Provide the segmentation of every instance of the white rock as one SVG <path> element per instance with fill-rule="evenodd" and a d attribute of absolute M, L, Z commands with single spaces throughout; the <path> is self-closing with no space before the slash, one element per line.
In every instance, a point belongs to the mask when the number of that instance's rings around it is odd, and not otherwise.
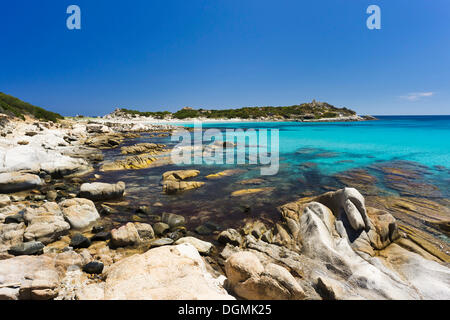
<path fill-rule="evenodd" d="M 87 228 L 100 218 L 100 216 L 94 204 L 91 200 L 80 198 L 76 198 L 72 199 L 69 199 L 59 203 L 60 208 L 62 209 L 63 215 L 69 223 L 73 229 L 79 230 L 83 230 Z"/>
<path fill-rule="evenodd" d="M 204 254 L 208 254 L 210 253 L 213 246 L 210 242 L 203 241 L 194 237 L 184 237 L 182 238 L 181 238 L 175 242 L 176 245 L 186 243 L 190 244 L 196 248 L 199 253 Z"/>
<path fill-rule="evenodd" d="M 11 172 L 9 173 L 0 173 L 0 192 L 5 193 L 10 193 L 15 192 L 32 189 L 43 185 L 43 181 L 41 180 L 39 176 L 32 174 L 16 172 Z"/>
<path fill-rule="evenodd" d="M 235 299 L 222 288 L 221 279 L 215 278 L 207 271 L 205 263 L 195 248 L 187 243 L 175 246 L 166 246 L 152 249 L 143 254 L 131 256 L 120 261 L 111 266 L 107 274 L 105 289 L 105 299 L 144 300 L 207 300 L 211 299 L 224 300 L 230 300 Z"/>
<path fill-rule="evenodd" d="M 102 200 L 106 200 L 118 198 L 122 197 L 124 193 L 125 189 L 125 183 L 121 181 L 115 184 L 102 183 L 98 182 L 92 183 L 85 183 L 81 185 L 80 190 L 79 196 L 83 198 L 87 198 L 95 201 Z"/>

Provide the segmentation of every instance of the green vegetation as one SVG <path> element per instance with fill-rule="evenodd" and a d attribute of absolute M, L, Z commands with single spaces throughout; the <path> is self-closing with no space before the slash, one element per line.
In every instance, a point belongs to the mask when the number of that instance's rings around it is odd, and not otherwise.
<path fill-rule="evenodd" d="M 143 112 L 125 109 L 119 109 L 118 111 L 123 113 L 130 114 L 134 116 L 141 116 L 152 117 L 162 119 L 170 116 L 177 119 L 198 118 L 221 119 L 230 119 L 234 118 L 245 119 L 257 119 L 266 118 L 283 120 L 296 119 L 317 119 L 338 117 L 339 115 L 348 116 L 356 115 L 355 111 L 345 108 L 337 108 L 327 103 L 312 101 L 314 102 L 291 106 L 281 107 L 274 107 L 270 106 L 262 107 L 247 107 L 235 109 L 211 110 L 184 108 L 174 113 L 166 112 Z"/>
<path fill-rule="evenodd" d="M 32 105 L 12 96 L 0 92 L 0 113 L 2 113 L 10 116 L 14 116 L 19 118 L 24 119 L 24 115 L 29 115 L 41 120 L 56 122 L 59 119 L 63 119 L 63 117 L 59 114 L 45 110 L 43 108 Z"/>
<path fill-rule="evenodd" d="M 154 117 L 152 118 L 162 119 L 171 114 L 172 113 L 168 111 L 156 112 L 142 112 L 134 110 L 131 110 L 123 108 L 119 110 L 127 114 L 130 114 L 135 116 Z"/>

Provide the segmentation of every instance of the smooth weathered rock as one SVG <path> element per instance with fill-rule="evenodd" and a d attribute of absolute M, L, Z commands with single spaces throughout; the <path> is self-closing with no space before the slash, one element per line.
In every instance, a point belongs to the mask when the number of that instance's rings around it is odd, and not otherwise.
<path fill-rule="evenodd" d="M 292 300 L 303 299 L 305 296 L 304 291 L 294 277 L 284 268 L 278 265 L 270 263 L 264 267 L 254 253 L 244 251 L 236 253 L 229 257 L 225 263 L 225 271 L 228 278 L 228 283 L 236 294 L 242 298 L 250 300 Z"/>
<path fill-rule="evenodd" d="M 163 183 L 163 191 L 168 194 L 172 194 L 186 191 L 199 188 L 205 185 L 205 183 L 204 182 L 192 181 L 176 181 L 168 180 Z"/>
<path fill-rule="evenodd" d="M 126 187 L 124 182 L 121 181 L 115 184 L 101 183 L 98 182 L 82 184 L 80 188 L 79 197 L 89 199 L 94 201 L 107 200 L 114 199 L 122 197 L 125 191 L 125 187 Z"/>
<path fill-rule="evenodd" d="M 0 173 L 0 193 L 10 193 L 37 188 L 43 185 L 44 183 L 39 176 L 32 174 L 16 172 L 9 173 Z"/>
<path fill-rule="evenodd" d="M 127 224 L 117 229 L 113 229 L 111 232 L 111 244 L 115 247 L 120 247 L 131 246 L 136 245 L 141 242 L 141 240 L 138 231 L 133 223 L 127 223 Z"/>
<path fill-rule="evenodd" d="M 134 256 L 121 260 L 110 267 L 105 287 L 105 299 L 158 300 L 202 300 L 215 299 L 220 300 L 225 299 L 229 300 L 234 299 L 222 288 L 221 279 L 215 279 L 207 270 L 204 262 L 194 247 L 188 244 L 182 244 L 175 246 L 168 246 L 152 249 L 143 254 Z"/>
<path fill-rule="evenodd" d="M 87 228 L 100 218 L 100 217 L 94 204 L 91 200 L 80 198 L 76 198 L 72 199 L 69 199 L 59 203 L 65 218 L 70 224 L 73 229 L 79 230 L 83 230 Z"/>
<path fill-rule="evenodd" d="M 178 170 L 174 171 L 170 171 L 166 172 L 162 175 L 162 180 L 165 181 L 179 181 L 198 176 L 200 172 L 199 170 Z"/>
<path fill-rule="evenodd" d="M 158 247 L 162 246 L 171 245 L 174 243 L 174 240 L 170 238 L 159 238 L 161 239 L 156 239 L 152 241 L 151 242 L 151 246 L 154 247 Z"/>
<path fill-rule="evenodd" d="M 209 255 L 213 247 L 213 245 L 209 242 L 203 241 L 199 239 L 192 237 L 185 237 L 178 239 L 175 243 L 176 245 L 186 243 L 190 244 L 195 247 L 200 254 Z"/>
<path fill-rule="evenodd" d="M 27 208 L 24 218 L 28 225 L 24 234 L 24 239 L 27 241 L 34 241 L 32 240 L 40 241 L 45 244 L 48 244 L 57 240 L 62 236 L 68 233 L 70 226 L 65 220 L 62 212 L 57 204 L 53 202 L 49 202 L 36 209 Z"/>
<path fill-rule="evenodd" d="M 62 139 L 56 138 L 50 135 L 44 136 L 40 137 L 42 142 L 31 145 L 21 146 L 5 149 L 0 148 L 0 172 L 27 171 L 25 172 L 38 173 L 43 171 L 53 176 L 61 176 L 80 175 L 91 171 L 92 167 L 83 159 L 77 159 L 63 155 L 59 152 L 55 150 L 58 145 L 66 142 Z M 42 145 L 55 144 L 47 149 Z"/>
<path fill-rule="evenodd" d="M 262 193 L 269 193 L 273 191 L 275 189 L 272 187 L 267 187 L 265 188 L 260 188 L 244 189 L 235 191 L 231 193 L 231 197 L 236 197 L 252 195 Z"/>

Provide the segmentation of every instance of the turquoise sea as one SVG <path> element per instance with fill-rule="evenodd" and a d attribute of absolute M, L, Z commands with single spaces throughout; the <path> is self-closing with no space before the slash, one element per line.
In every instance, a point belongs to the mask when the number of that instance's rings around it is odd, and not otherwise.
<path fill-rule="evenodd" d="M 161 210 L 182 214 L 188 218 L 188 223 L 194 226 L 205 221 L 220 223 L 222 227 L 233 226 L 247 219 L 255 218 L 273 220 L 279 217 L 276 207 L 301 197 L 315 195 L 346 186 L 355 186 L 365 195 L 421 197 L 437 200 L 450 199 L 450 116 L 379 116 L 377 121 L 320 123 L 284 122 L 203 123 L 203 129 L 216 128 L 221 130 L 230 129 L 278 129 L 280 165 L 278 173 L 272 176 L 260 176 L 260 165 L 172 165 L 147 169 L 101 173 L 103 182 L 123 180 L 127 183 L 127 199 L 135 206 L 161 202 L 163 206 L 154 208 L 156 214 Z M 163 172 L 178 169 L 198 169 L 202 173 L 193 180 L 206 182 L 205 187 L 175 195 L 164 195 L 161 190 L 161 176 Z M 144 135 L 139 138 L 126 141 L 127 145 L 144 142 L 157 142 L 173 146 L 177 144 L 168 137 L 153 137 Z M 231 197 L 234 191 L 247 188 L 266 188 L 267 192 L 241 197 Z M 206 176 L 226 169 L 240 169 L 235 174 L 215 180 L 208 180 Z M 108 150 L 104 156 L 110 160 L 120 157 L 120 150 Z M 261 179 L 257 184 L 243 184 L 242 180 Z"/>

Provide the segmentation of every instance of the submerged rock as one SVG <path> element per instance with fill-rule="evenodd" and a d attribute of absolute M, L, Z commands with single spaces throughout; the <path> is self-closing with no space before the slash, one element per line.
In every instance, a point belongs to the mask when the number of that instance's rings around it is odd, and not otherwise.
<path fill-rule="evenodd" d="M 199 188 L 206 184 L 204 182 L 190 181 L 165 181 L 163 185 L 163 191 L 168 194 L 172 194 L 186 191 Z"/>
<path fill-rule="evenodd" d="M 251 195 L 259 193 L 267 193 L 271 192 L 276 188 L 268 187 L 266 188 L 261 188 L 245 189 L 239 190 L 232 192 L 231 197 L 235 197 Z"/>

